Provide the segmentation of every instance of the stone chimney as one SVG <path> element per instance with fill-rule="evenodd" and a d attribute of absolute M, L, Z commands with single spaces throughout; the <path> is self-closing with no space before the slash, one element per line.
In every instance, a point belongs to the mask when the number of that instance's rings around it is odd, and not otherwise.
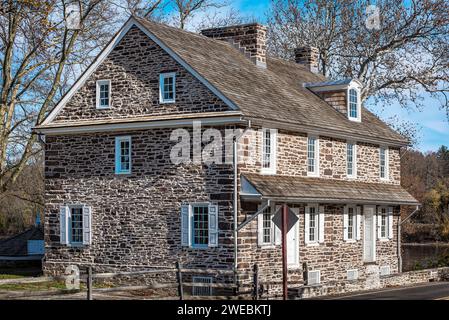
<path fill-rule="evenodd" d="M 230 42 L 259 67 L 266 68 L 266 44 L 267 28 L 264 26 L 257 23 L 252 24 L 238 25 L 219 28 L 206 29 L 201 31 L 201 34 L 208 37 L 220 40 L 224 40 Z"/>
<path fill-rule="evenodd" d="M 300 47 L 296 49 L 295 50 L 295 59 L 296 63 L 304 65 L 310 71 L 314 73 L 318 73 L 319 71 L 318 67 L 319 57 L 319 52 L 317 48 L 309 46 L 304 46 L 306 47 Z"/>

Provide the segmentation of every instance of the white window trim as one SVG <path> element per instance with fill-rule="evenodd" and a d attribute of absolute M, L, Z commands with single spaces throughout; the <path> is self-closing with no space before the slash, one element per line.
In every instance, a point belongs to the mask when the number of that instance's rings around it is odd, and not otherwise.
<path fill-rule="evenodd" d="M 102 79 L 104 80 L 97 80 L 96 85 L 96 109 L 101 109 L 99 110 L 106 109 L 110 109 L 112 103 L 111 94 L 111 80 L 107 79 Z M 101 106 L 100 103 L 100 85 L 102 85 L 103 84 L 108 84 L 109 92 L 108 91 L 109 100 L 108 98 L 109 103 L 108 106 Z"/>
<path fill-rule="evenodd" d="M 361 122 L 361 91 L 359 87 L 354 85 L 350 85 L 347 89 L 347 111 L 348 119 L 351 121 L 357 122 Z M 357 94 L 357 117 L 351 117 L 350 114 L 350 90 L 352 90 L 352 89 L 356 90 Z"/>
<path fill-rule="evenodd" d="M 344 226 L 343 224 L 344 230 L 344 241 L 347 243 L 356 243 L 359 239 L 358 240 L 359 236 L 360 229 L 359 231 L 360 224 L 359 219 L 360 221 L 360 216 L 357 205 L 346 205 L 344 208 Z M 349 233 L 347 229 L 345 229 L 349 227 L 349 212 L 348 208 L 353 208 L 353 238 L 349 239 L 348 237 Z"/>
<path fill-rule="evenodd" d="M 383 181 L 389 181 L 389 150 L 388 146 L 380 146 L 379 149 L 379 178 Z M 381 165 L 381 159 L 380 155 L 381 153 L 381 149 L 384 149 L 385 151 L 385 177 L 381 177 L 381 169 L 380 171 Z"/>
<path fill-rule="evenodd" d="M 306 157 L 306 164 L 307 176 L 312 177 L 319 177 L 320 175 L 320 140 L 318 136 L 310 135 L 308 135 L 307 139 L 306 152 L 307 156 Z M 309 172 L 308 167 L 308 160 L 309 160 L 308 156 L 308 152 L 309 138 L 314 138 L 315 140 L 315 167 L 315 171 L 313 172 Z"/>
<path fill-rule="evenodd" d="M 384 206 L 379 206 L 377 215 L 378 217 L 377 225 L 378 227 L 378 240 L 381 241 L 389 241 L 392 237 L 391 233 L 392 227 L 391 229 L 390 225 L 392 222 L 392 218 L 391 220 L 390 216 L 392 213 L 392 207 Z M 386 212 L 386 217 L 385 234 L 384 238 L 381 234 L 382 211 L 384 208 Z"/>
<path fill-rule="evenodd" d="M 159 100 L 160 104 L 176 103 L 176 74 L 175 72 L 171 72 L 169 73 L 164 73 L 160 74 L 159 81 Z M 173 99 L 164 99 L 163 91 L 163 87 L 164 79 L 169 78 L 169 77 L 173 77 Z"/>
<path fill-rule="evenodd" d="M 276 244 L 276 228 L 272 220 L 271 222 L 270 229 L 271 235 L 270 242 L 263 242 L 263 217 L 264 213 L 260 213 L 258 216 L 258 247 L 262 248 L 263 249 L 270 249 L 275 248 Z M 271 218 L 273 217 L 275 208 L 275 204 L 271 203 L 269 208 L 271 216 Z M 260 210 L 266 204 L 263 204 L 258 206 L 258 210 Z"/>
<path fill-rule="evenodd" d="M 318 246 L 322 243 L 324 243 L 324 221 L 325 219 L 324 206 L 320 206 L 319 204 L 308 204 L 305 208 L 305 212 L 304 235 L 304 241 L 306 246 Z M 310 241 L 310 210 L 311 206 L 315 208 L 315 214 L 317 215 L 316 226 L 316 235 L 314 241 Z"/>
<path fill-rule="evenodd" d="M 276 174 L 277 168 L 277 145 L 278 133 L 277 129 L 271 129 L 264 128 L 263 130 L 262 128 L 261 149 L 261 174 L 268 174 L 266 175 L 272 174 L 270 175 Z M 263 165 L 264 150 L 265 132 L 268 130 L 270 130 L 271 149 L 270 160 L 270 167 L 268 168 L 264 168 Z"/>
<path fill-rule="evenodd" d="M 115 174 L 120 175 L 124 175 L 131 174 L 132 170 L 132 140 L 131 136 L 117 136 L 119 137 L 115 137 Z M 123 141 L 129 141 L 129 153 L 130 151 L 129 159 L 130 163 L 129 164 L 129 170 L 125 171 L 121 170 L 121 158 L 120 160 L 121 152 L 121 144 L 119 144 Z"/>
<path fill-rule="evenodd" d="M 391 274 L 391 269 L 390 265 L 384 265 L 379 267 L 379 276 L 384 277 L 390 276 Z"/>
<path fill-rule="evenodd" d="M 346 174 L 348 178 L 352 179 L 356 179 L 357 177 L 357 145 L 355 141 L 347 141 L 346 146 Z M 353 146 L 353 174 L 351 175 L 348 174 L 348 157 L 347 159 L 348 144 L 352 144 Z"/>

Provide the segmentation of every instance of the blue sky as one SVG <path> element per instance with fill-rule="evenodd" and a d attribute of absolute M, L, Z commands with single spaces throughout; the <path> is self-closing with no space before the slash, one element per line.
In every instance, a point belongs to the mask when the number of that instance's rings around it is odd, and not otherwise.
<path fill-rule="evenodd" d="M 439 108 L 440 104 L 438 101 L 434 100 L 425 95 L 424 107 L 420 110 L 413 109 L 411 110 L 405 110 L 397 105 L 387 106 L 376 106 L 370 109 L 382 118 L 386 119 L 396 115 L 401 120 L 416 123 L 418 128 L 418 145 L 416 146 L 419 150 L 424 152 L 431 151 L 436 151 L 442 144 L 449 145 L 449 125 L 448 118 L 445 111 Z M 231 0 L 232 6 L 244 15 L 255 17 L 262 23 L 266 21 L 266 13 L 270 6 L 270 0 L 260 0 L 256 1 L 250 0 Z"/>

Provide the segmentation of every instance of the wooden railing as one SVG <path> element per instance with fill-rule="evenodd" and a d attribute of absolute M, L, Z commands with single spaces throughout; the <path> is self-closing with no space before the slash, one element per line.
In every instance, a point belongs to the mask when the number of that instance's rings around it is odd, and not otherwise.
<path fill-rule="evenodd" d="M 177 297 L 173 296 L 170 298 L 176 298 L 181 300 L 185 300 L 185 287 L 191 288 L 195 287 L 199 288 L 202 287 L 222 289 L 230 289 L 237 293 L 238 286 L 234 283 L 211 283 L 189 282 L 183 281 L 183 276 L 187 275 L 196 275 L 203 274 L 224 276 L 228 275 L 234 277 L 234 271 L 228 269 L 186 268 L 182 268 L 179 261 L 174 268 L 151 269 L 136 271 L 124 271 L 100 273 L 95 273 L 92 266 L 85 267 L 86 273 L 81 275 L 79 279 L 81 283 L 85 283 L 85 289 L 70 290 L 64 289 L 45 291 L 21 292 L 15 295 L 14 291 L 8 292 L 11 297 L 35 297 L 78 293 L 86 291 L 86 300 L 93 300 L 94 293 L 105 293 L 134 291 L 154 289 L 163 289 L 168 288 L 173 289 L 177 288 Z M 108 288 L 96 288 L 94 284 L 95 280 L 106 279 L 111 279 L 123 276 L 132 277 L 137 276 L 156 275 L 171 274 L 175 276 L 176 281 L 164 283 L 160 282 L 156 282 L 146 285 L 134 285 L 120 286 Z M 0 285 L 9 284 L 27 284 L 44 283 L 54 281 L 65 281 L 70 276 L 60 276 L 56 277 L 49 277 L 27 278 L 10 279 L 0 280 Z M 250 295 L 254 299 L 259 299 L 260 293 L 259 274 L 257 265 L 255 265 L 252 271 L 243 273 L 239 271 L 239 275 L 248 275 L 252 276 L 252 290 L 245 292 L 239 292 L 240 295 L 245 294 L 246 296 Z M 189 299 L 202 299 L 206 298 L 213 299 L 238 299 L 238 295 L 231 295 L 227 296 L 189 296 Z"/>

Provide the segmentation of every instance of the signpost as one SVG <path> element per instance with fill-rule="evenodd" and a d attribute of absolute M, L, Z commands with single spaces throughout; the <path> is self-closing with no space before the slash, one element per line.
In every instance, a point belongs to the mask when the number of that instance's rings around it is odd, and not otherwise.
<path fill-rule="evenodd" d="M 287 300 L 288 296 L 287 277 L 287 234 L 291 228 L 295 225 L 298 220 L 298 218 L 295 213 L 290 210 L 286 204 L 285 204 L 277 211 L 272 220 L 275 225 L 282 230 L 282 250 L 283 272 L 283 299 Z"/>

